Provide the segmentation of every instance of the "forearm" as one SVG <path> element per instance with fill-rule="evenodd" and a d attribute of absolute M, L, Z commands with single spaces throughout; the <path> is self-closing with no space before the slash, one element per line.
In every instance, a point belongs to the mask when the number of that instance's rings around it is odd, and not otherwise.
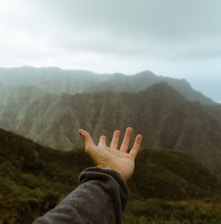
<path fill-rule="evenodd" d="M 127 198 L 128 194 L 127 186 L 121 176 L 116 172 L 112 170 L 106 169 L 92 168 L 88 168 L 82 172 L 79 178 L 79 186 L 71 193 L 59 204 L 53 209 L 40 218 L 35 221 L 34 224 L 54 224 L 59 223 L 72 224 L 101 223 L 106 224 L 110 223 L 112 224 L 121 222 L 122 213 L 126 205 Z"/>

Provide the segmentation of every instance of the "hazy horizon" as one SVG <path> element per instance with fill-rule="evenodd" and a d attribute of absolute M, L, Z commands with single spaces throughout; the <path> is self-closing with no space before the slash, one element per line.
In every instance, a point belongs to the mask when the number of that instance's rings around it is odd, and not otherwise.
<path fill-rule="evenodd" d="M 24 0 L 0 0 L 0 67 L 17 67 L 25 65 L 36 67 L 59 67 L 63 69 L 82 70 L 87 70 L 98 73 L 113 73 L 134 74 L 145 70 L 149 70 L 158 75 L 166 76 L 188 80 L 192 87 L 202 92 L 209 97 L 216 101 L 221 101 L 221 68 L 220 64 L 221 58 L 221 1 L 215 0 L 187 0 L 183 1 L 171 0 L 123 0 L 119 1 L 115 0 L 65 0 L 61 1 L 51 0 L 28 1 Z"/>
<path fill-rule="evenodd" d="M 24 66 L 6 67 L 0 67 L 0 69 L 14 69 L 25 68 L 42 69 L 59 69 L 63 71 L 85 71 L 94 73 L 100 75 L 112 75 L 118 73 L 119 73 L 126 76 L 135 75 L 143 72 L 145 71 L 142 71 L 132 74 L 128 74 L 119 72 L 111 73 L 99 73 L 92 71 L 80 69 L 66 69 L 56 66 L 52 66 L 46 67 L 47 66 L 39 67 L 25 65 Z M 150 71 L 151 72 L 155 75 L 165 77 L 179 79 L 185 79 L 192 87 L 194 89 L 197 91 L 201 92 L 202 94 L 208 97 L 214 101 L 214 102 L 221 103 L 221 101 L 219 97 L 219 95 L 213 94 L 216 93 L 216 89 L 213 93 L 212 90 L 211 93 L 207 87 L 207 90 L 208 94 L 203 91 L 203 87 L 202 89 L 198 88 L 195 88 L 189 80 L 184 78 L 180 78 L 169 76 L 161 75 L 157 74 L 153 71 L 149 70 L 144 70 L 146 71 Z M 219 87 L 219 83 L 218 82 L 217 87 Z M 1 75 L 1 70 L 0 72 L 0 77 Z M 1 79 L 0 82 L 1 84 Z M 206 87 L 205 85 L 204 87 Z"/>

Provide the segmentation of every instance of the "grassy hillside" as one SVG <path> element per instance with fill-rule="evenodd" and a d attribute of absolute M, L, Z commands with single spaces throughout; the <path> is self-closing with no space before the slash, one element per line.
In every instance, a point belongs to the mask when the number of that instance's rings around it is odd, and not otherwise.
<path fill-rule="evenodd" d="M 140 223 L 214 223 L 218 224 L 221 217 L 219 210 L 221 206 L 219 198 L 220 192 L 216 191 L 219 186 L 218 178 L 210 172 L 198 162 L 191 157 L 175 152 L 170 151 L 142 150 L 137 159 L 137 163 L 136 170 L 133 177 L 129 182 L 130 196 L 127 208 L 124 217 L 123 223 L 127 224 Z M 21 223 L 26 224 L 31 223 L 34 219 L 53 207 L 64 197 L 76 187 L 79 173 L 84 168 L 92 165 L 81 149 L 69 152 L 63 152 L 43 147 L 35 143 L 30 140 L 6 131 L 0 129 L 0 223 L 9 224 Z"/>
<path fill-rule="evenodd" d="M 59 201 L 77 185 L 77 180 L 80 170 L 87 166 L 89 162 L 81 152 L 71 152 L 65 153 L 42 147 L 39 145 L 29 140 L 14 134 L 0 130 L 0 199 L 0 223 L 31 223 L 32 220 L 56 205 Z"/>
<path fill-rule="evenodd" d="M 200 198 L 211 195 L 217 184 L 217 177 L 211 174 L 208 169 L 204 167 L 196 160 L 186 155 L 173 151 L 147 150 L 142 150 L 138 156 L 137 161 L 136 169 L 134 174 L 133 183 L 135 186 L 134 192 L 139 195 L 143 198 L 161 198 L 178 200 L 183 199 L 196 198 L 194 199 Z"/>

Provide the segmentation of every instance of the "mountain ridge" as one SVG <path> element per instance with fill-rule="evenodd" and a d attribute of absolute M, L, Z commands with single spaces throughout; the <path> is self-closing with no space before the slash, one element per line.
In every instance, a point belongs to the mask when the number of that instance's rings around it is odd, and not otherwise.
<path fill-rule="evenodd" d="M 217 172 L 221 172 L 221 144 L 219 140 L 221 137 L 221 119 L 220 115 L 221 107 L 210 106 L 206 106 L 196 102 L 189 102 L 183 95 L 179 93 L 168 84 L 163 82 L 151 86 L 145 90 L 137 93 L 113 92 L 109 91 L 71 95 L 66 93 L 60 95 L 50 94 L 44 94 L 27 104 L 22 104 L 21 108 L 11 105 L 11 107 L 5 109 L 0 107 L 0 126 L 4 128 L 28 137 L 44 145 L 61 150 L 69 150 L 83 146 L 77 133 L 79 128 L 83 128 L 91 132 L 94 138 L 98 139 L 101 132 L 110 137 L 114 129 L 120 129 L 122 132 L 127 126 L 132 126 L 136 133 L 140 133 L 144 135 L 143 145 L 145 148 L 166 149 L 172 149 L 192 155 L 212 170 Z M 17 112 L 13 111 L 16 107 Z"/>
<path fill-rule="evenodd" d="M 193 101 L 199 101 L 205 104 L 216 104 L 213 101 L 198 91 L 194 90 L 186 80 L 182 79 L 177 79 L 166 77 L 156 75 L 150 71 L 145 71 L 138 73 L 134 75 L 125 75 L 120 73 L 108 74 L 97 74 L 89 71 L 77 70 L 64 70 L 54 67 L 50 68 L 35 68 L 25 66 L 27 67 L 11 68 L 0 68 L 0 83 L 7 85 L 11 84 L 14 85 L 28 85 L 40 88 L 45 92 L 58 94 L 65 93 L 75 94 L 78 93 L 87 93 L 99 91 L 128 92 L 138 92 L 143 90 L 149 87 L 154 84 L 164 81 L 168 83 L 179 92 L 183 94 L 188 100 Z"/>

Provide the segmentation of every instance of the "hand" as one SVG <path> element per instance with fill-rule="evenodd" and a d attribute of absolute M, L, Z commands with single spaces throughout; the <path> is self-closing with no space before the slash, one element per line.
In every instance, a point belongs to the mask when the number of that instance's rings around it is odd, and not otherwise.
<path fill-rule="evenodd" d="M 137 135 L 131 150 L 128 149 L 133 130 L 132 128 L 127 128 L 121 145 L 118 150 L 118 146 L 120 135 L 120 131 L 116 130 L 114 131 L 111 143 L 109 147 L 106 144 L 106 136 L 102 135 L 100 137 L 98 145 L 95 144 L 91 136 L 87 131 L 80 129 L 79 132 L 83 138 L 85 145 L 85 151 L 90 157 L 96 166 L 100 168 L 106 168 L 108 167 L 120 173 L 123 178 L 127 180 L 132 176 L 135 166 L 135 159 L 137 155 L 142 141 L 142 135 Z"/>

